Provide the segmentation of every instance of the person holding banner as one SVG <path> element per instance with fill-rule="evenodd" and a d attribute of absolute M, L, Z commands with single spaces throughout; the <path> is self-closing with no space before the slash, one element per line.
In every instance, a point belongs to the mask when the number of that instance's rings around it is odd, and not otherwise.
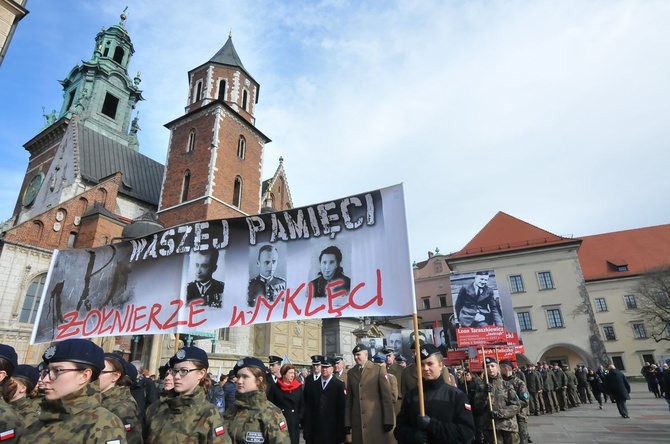
<path fill-rule="evenodd" d="M 487 271 L 480 271 L 475 274 L 474 281 L 469 285 L 465 285 L 460 288 L 454 307 L 456 317 L 461 327 L 470 327 L 503 326 L 503 322 L 499 299 L 495 294 L 494 290 L 488 287 L 489 275 Z"/>
<path fill-rule="evenodd" d="M 41 443 L 82 443 L 127 442 L 124 424 L 119 418 L 101 405 L 100 385 L 96 382 L 105 366 L 104 351 L 96 343 L 83 339 L 67 339 L 46 349 L 42 357 L 48 366 L 42 372 L 46 398 L 41 402 L 39 418 L 25 430 L 20 442 Z"/>
<path fill-rule="evenodd" d="M 431 344 L 421 345 L 421 368 L 423 380 L 425 415 L 420 416 L 418 388 L 411 389 L 403 399 L 400 411 L 397 416 L 396 427 L 394 434 L 399 444 L 432 443 L 470 444 L 475 435 L 472 411 L 471 405 L 466 394 L 460 390 L 451 386 L 444 381 L 442 355 L 439 349 Z"/>
<path fill-rule="evenodd" d="M 485 357 L 487 379 L 488 383 L 477 385 L 474 401 L 474 408 L 483 414 L 483 430 L 486 443 L 492 443 L 496 441 L 497 434 L 497 442 L 504 444 L 519 444 L 518 427 L 516 416 L 519 412 L 520 406 L 517 395 L 511 383 L 502 379 L 496 358 Z"/>
<path fill-rule="evenodd" d="M 214 249 L 194 252 L 189 256 L 189 260 L 194 262 L 195 272 L 195 280 L 187 284 L 187 303 L 191 303 L 196 300 L 203 300 L 203 305 L 216 308 L 221 308 L 223 304 L 224 283 L 213 278 L 213 273 L 217 270 L 219 254 L 218 250 Z"/>
<path fill-rule="evenodd" d="M 167 393 L 165 397 L 153 404 L 147 409 L 144 426 L 145 443 L 152 444 L 198 442 L 225 444 L 232 442 L 223 425 L 223 421 L 216 407 L 206 400 L 206 392 L 212 382 L 206 377 L 209 366 L 207 353 L 202 349 L 190 346 L 181 349 L 169 360 L 170 371 L 174 379 L 174 389 Z"/>
<path fill-rule="evenodd" d="M 10 405 L 0 395 L 0 434 L 4 434 L 8 439 L 16 438 L 16 440 L 7 442 L 15 442 L 19 439 L 24 428 L 24 422 L 14 411 Z M 0 393 L 4 392 L 11 377 L 18 364 L 18 357 L 14 348 L 8 345 L 0 344 Z"/>
<path fill-rule="evenodd" d="M 260 273 L 254 278 L 249 281 L 248 287 L 247 302 L 249 307 L 255 307 L 257 299 L 261 297 L 265 298 L 268 302 L 273 302 L 280 293 L 286 289 L 286 280 L 275 275 L 278 262 L 278 252 L 277 248 L 268 244 L 262 246 L 259 250 L 257 264 Z"/>

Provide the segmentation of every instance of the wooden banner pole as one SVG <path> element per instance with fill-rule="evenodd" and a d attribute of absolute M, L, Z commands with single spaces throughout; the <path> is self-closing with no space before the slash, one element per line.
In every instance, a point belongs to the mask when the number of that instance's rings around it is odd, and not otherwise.
<path fill-rule="evenodd" d="M 422 377 L 420 345 L 420 340 L 418 328 L 418 317 L 416 311 L 413 315 L 413 321 L 415 345 L 415 363 L 417 375 L 418 388 L 419 404 L 419 411 L 421 416 L 425 416 L 424 395 L 423 387 L 422 382 Z"/>
<path fill-rule="evenodd" d="M 482 358 L 484 369 L 483 367 L 486 382 L 487 386 L 487 391 L 492 423 L 494 438 L 494 444 L 498 444 L 495 419 L 493 416 L 492 394 L 488 390 L 488 386 L 490 383 L 487 370 L 486 363 L 486 356 L 484 347 L 482 346 L 481 351 L 482 349 Z"/>

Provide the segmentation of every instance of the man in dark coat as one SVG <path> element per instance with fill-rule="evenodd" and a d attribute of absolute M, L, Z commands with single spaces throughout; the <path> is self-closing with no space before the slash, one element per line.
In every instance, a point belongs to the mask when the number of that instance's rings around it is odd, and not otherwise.
<path fill-rule="evenodd" d="M 471 327 L 502 326 L 503 322 L 499 299 L 495 295 L 494 291 L 488 285 L 489 276 L 487 272 L 477 272 L 474 281 L 469 285 L 460 288 L 454 307 L 456 317 L 461 327 Z"/>
<path fill-rule="evenodd" d="M 202 299 L 204 305 L 221 309 L 223 302 L 224 283 L 211 277 L 218 267 L 217 263 L 219 256 L 218 250 L 213 249 L 191 253 L 189 260 L 194 261 L 195 271 L 195 280 L 187 284 L 187 303 Z"/>
<path fill-rule="evenodd" d="M 231 370 L 228 375 L 228 379 L 223 386 L 225 397 L 225 405 L 226 409 L 230 408 L 235 402 L 235 395 L 237 391 L 236 382 L 237 378 L 233 370 Z"/>
<path fill-rule="evenodd" d="M 542 397 L 542 381 L 540 376 L 535 370 L 535 365 L 531 363 L 528 368 L 525 372 L 526 378 L 526 384 L 530 398 L 529 407 L 530 405 L 530 413 L 535 416 L 539 416 L 541 412 L 541 408 L 538 402 L 538 395 Z"/>
<path fill-rule="evenodd" d="M 303 434 L 306 444 L 340 444 L 345 440 L 344 429 L 344 415 L 346 399 L 345 384 L 333 376 L 335 359 L 331 357 L 325 357 L 321 364 L 321 376 L 319 380 L 313 383 L 313 389 L 308 392 L 304 390 L 305 402 L 305 410 L 303 420 Z"/>
<path fill-rule="evenodd" d="M 615 400 L 620 415 L 624 418 L 629 418 L 626 404 L 626 400 L 630 399 L 630 386 L 627 380 L 621 371 L 617 370 L 613 364 L 609 364 L 609 372 L 606 378 L 606 384 L 611 397 Z"/>

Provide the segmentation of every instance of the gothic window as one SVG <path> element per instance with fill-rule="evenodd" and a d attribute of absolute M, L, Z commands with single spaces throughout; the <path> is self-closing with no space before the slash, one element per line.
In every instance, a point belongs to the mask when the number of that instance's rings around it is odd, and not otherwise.
<path fill-rule="evenodd" d="M 36 240 L 40 240 L 42 236 L 43 230 L 43 226 L 42 222 L 38 221 L 34 221 L 33 223 L 34 233 L 34 239 Z"/>
<path fill-rule="evenodd" d="M 234 184 L 233 197 L 233 204 L 234 206 L 239 208 L 241 203 L 241 202 L 242 181 L 240 176 L 236 176 Z"/>
<path fill-rule="evenodd" d="M 106 93 L 102 108 L 102 113 L 110 118 L 115 119 L 119 102 L 119 98 L 115 97 L 109 93 Z"/>
<path fill-rule="evenodd" d="M 195 136 L 195 129 L 191 129 L 190 134 L 189 132 L 187 147 L 187 152 L 193 152 L 194 150 Z"/>
<path fill-rule="evenodd" d="M 242 107 L 245 111 L 248 111 L 248 93 L 246 89 L 244 91 L 243 89 Z"/>
<path fill-rule="evenodd" d="M 116 47 L 115 50 L 113 58 L 114 61 L 120 64 L 122 64 L 125 53 L 122 47 Z"/>
<path fill-rule="evenodd" d="M 244 160 L 245 159 L 246 149 L 246 141 L 244 137 L 242 136 L 241 135 L 238 141 L 238 146 L 237 155 L 240 159 Z"/>
<path fill-rule="evenodd" d="M 227 83 L 225 79 L 223 79 L 219 81 L 218 99 L 224 101 L 226 96 L 226 93 Z"/>
<path fill-rule="evenodd" d="M 182 190 L 181 198 L 181 202 L 184 202 L 188 200 L 189 189 L 190 183 L 190 172 L 191 171 L 187 170 L 184 175 Z"/>
<path fill-rule="evenodd" d="M 198 80 L 195 87 L 195 91 L 193 103 L 199 102 L 201 100 L 202 96 L 202 80 Z"/>
<path fill-rule="evenodd" d="M 29 285 L 25 296 L 22 309 L 20 315 L 20 322 L 25 323 L 34 323 L 46 277 L 46 273 L 45 273 L 34 278 Z"/>

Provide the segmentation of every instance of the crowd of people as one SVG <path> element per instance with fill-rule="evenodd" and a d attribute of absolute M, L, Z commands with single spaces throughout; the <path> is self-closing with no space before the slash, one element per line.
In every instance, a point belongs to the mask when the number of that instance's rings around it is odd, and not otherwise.
<path fill-rule="evenodd" d="M 368 347 L 358 343 L 352 351 L 355 363 L 348 369 L 342 356 L 311 356 L 311 371 L 304 372 L 277 356 L 270 356 L 266 362 L 251 356 L 239 360 L 231 371 L 216 378 L 209 371 L 208 353 L 198 347 L 184 346 L 161 368 L 158 382 L 146 376 L 140 361 L 128 362 L 119 354 L 105 353 L 96 343 L 81 339 L 68 339 L 47 348 L 38 367 L 19 363 L 14 348 L 0 343 L 0 442 L 50 443 L 71 442 L 94 443 L 255 443 L 299 444 L 301 436 L 307 444 L 378 443 L 420 444 L 427 443 L 533 443 L 527 428 L 527 416 L 550 415 L 596 401 L 601 409 L 609 398 L 624 419 L 629 417 L 626 402 L 631 389 L 624 375 L 613 366 L 590 369 L 543 362 L 517 368 L 514 362 L 485 357 L 483 373 L 446 367 L 441 350 L 432 344 L 422 344 L 410 365 L 390 347 L 371 357 Z M 670 359 L 662 366 L 646 364 L 641 371 L 655 397 L 666 399 L 670 408 Z M 421 370 L 423 406 L 418 388 L 417 364 Z"/>

